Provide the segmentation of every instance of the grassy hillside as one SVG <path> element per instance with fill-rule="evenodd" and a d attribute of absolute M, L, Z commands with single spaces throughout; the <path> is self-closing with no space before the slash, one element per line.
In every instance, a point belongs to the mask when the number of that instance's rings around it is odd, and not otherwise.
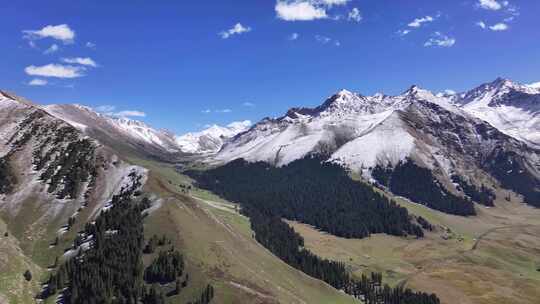
<path fill-rule="evenodd" d="M 183 194 L 179 185 L 190 183 L 189 179 L 175 171 L 173 167 L 159 163 L 135 159 L 129 161 L 150 168 L 150 176 L 145 190 L 157 194 L 161 199 L 161 207 L 152 213 L 146 221 L 145 232 L 149 236 L 155 233 L 168 235 L 185 255 L 188 265 L 188 272 L 199 274 L 193 278 L 193 288 L 177 298 L 189 299 L 209 281 L 216 287 L 215 303 L 359 303 L 357 301 L 322 282 L 311 278 L 287 265 L 270 253 L 253 239 L 248 219 L 236 212 L 234 206 L 206 192 L 195 189 L 188 194 Z"/>
<path fill-rule="evenodd" d="M 33 299 L 34 295 L 33 291 L 39 289 L 39 279 L 46 270 L 39 266 L 26 256 L 20 246 L 20 242 L 9 232 L 5 223 L 0 218 L 0 303 L 8 303 L 12 304 L 27 303 L 34 303 Z M 33 278 L 30 282 L 26 281 L 22 274 L 28 269 L 32 274 Z M 9 235 L 6 236 L 6 231 Z"/>

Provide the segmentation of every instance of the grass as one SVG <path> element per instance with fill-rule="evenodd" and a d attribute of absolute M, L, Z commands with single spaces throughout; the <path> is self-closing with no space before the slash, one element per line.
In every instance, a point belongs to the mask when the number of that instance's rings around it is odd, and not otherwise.
<path fill-rule="evenodd" d="M 434 233 L 428 233 L 424 239 L 401 238 L 385 235 L 374 235 L 363 240 L 338 238 L 321 232 L 309 226 L 294 222 L 288 223 L 305 238 L 307 248 L 320 256 L 345 262 L 356 275 L 363 272 L 378 271 L 383 272 L 383 280 L 390 285 L 404 284 L 411 288 L 427 292 L 435 292 L 444 303 L 537 303 L 540 298 L 540 272 L 535 270 L 540 261 L 540 211 L 516 202 L 496 201 L 497 208 L 486 208 L 478 206 L 478 216 L 465 218 L 438 212 L 400 198 L 395 198 L 396 202 L 408 209 L 410 213 L 424 217 L 438 228 Z M 450 228 L 452 232 L 448 241 L 440 237 L 444 234 L 442 227 Z M 472 249 L 479 238 L 477 246 Z"/>
<path fill-rule="evenodd" d="M 34 303 L 33 299 L 34 295 L 33 291 L 39 288 L 39 277 L 43 276 L 44 270 L 33 262 L 30 258 L 26 257 L 19 246 L 18 240 L 11 234 L 6 238 L 5 233 L 8 229 L 6 224 L 0 218 L 0 303 L 11 303 L 15 304 L 24 303 Z M 24 279 L 23 274 L 27 269 L 32 273 L 33 279 L 29 282 Z"/>

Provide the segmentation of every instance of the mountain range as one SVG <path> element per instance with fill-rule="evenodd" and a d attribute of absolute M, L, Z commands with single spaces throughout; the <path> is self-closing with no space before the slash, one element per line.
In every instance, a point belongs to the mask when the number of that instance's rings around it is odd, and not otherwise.
<path fill-rule="evenodd" d="M 413 86 L 396 96 L 378 94 L 369 97 L 342 89 L 316 107 L 294 107 L 280 117 L 263 119 L 253 124 L 249 121 L 236 122 L 223 127 L 214 125 L 200 132 L 176 135 L 169 131 L 155 129 L 143 122 L 104 114 L 82 105 L 38 105 L 12 93 L 0 91 L 0 228 L 9 227 L 17 237 L 8 253 L 35 271 L 45 269 L 50 261 L 42 255 L 44 250 L 50 250 L 64 258 L 89 249 L 95 244 L 91 239 L 81 239 L 78 231 L 112 206 L 112 198 L 129 188 L 132 193 L 148 192 L 155 206 L 148 213 L 162 208 L 174 208 L 159 216 L 167 216 L 179 210 L 190 210 L 183 220 L 193 226 L 182 226 L 191 233 L 183 235 L 194 245 L 198 232 L 213 229 L 209 236 L 227 231 L 238 237 L 230 226 L 196 208 L 189 195 L 190 183 L 185 176 L 178 178 L 180 163 L 199 168 L 222 168 L 228 174 L 225 164 L 247 168 L 249 163 L 255 163 L 259 173 L 284 167 L 293 172 L 295 167 L 290 165 L 314 156 L 324 162 L 341 165 L 350 175 L 379 190 L 454 216 L 476 216 L 481 207 L 494 207 L 495 196 L 505 195 L 509 201 L 516 197 L 531 206 L 540 207 L 540 86 L 519 84 L 506 79 L 500 78 L 467 91 L 459 93 L 449 92 L 438 94 Z M 249 253 L 241 251 L 242 261 L 264 268 L 251 259 L 260 259 L 265 253 L 249 247 Z M 424 218 L 405 214 L 402 218 L 413 226 L 424 222 Z M 160 219 L 148 226 L 158 231 L 165 222 Z M 223 205 L 211 202 L 218 210 L 236 213 Z M 181 205 L 163 205 L 165 200 L 181 200 Z M 424 190 L 429 196 L 411 192 L 407 188 Z M 220 244 L 220 239 L 211 241 L 213 250 Z M 247 286 L 241 285 L 242 292 L 253 293 Z M 272 290 L 279 294 L 282 287 L 272 285 Z M 68 249 L 57 246 L 59 237 L 62 245 L 70 245 Z M 204 227 L 199 224 L 200 219 L 208 220 Z M 303 288 L 313 288 L 312 283 L 306 283 Z M 415 175 L 414 182 L 406 180 Z"/>

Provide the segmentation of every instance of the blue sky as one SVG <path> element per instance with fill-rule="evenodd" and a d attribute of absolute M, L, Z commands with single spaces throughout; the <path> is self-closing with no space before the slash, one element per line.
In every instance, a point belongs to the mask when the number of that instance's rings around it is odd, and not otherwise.
<path fill-rule="evenodd" d="M 342 88 L 368 95 L 381 91 L 388 94 L 398 94 L 413 84 L 438 92 L 448 89 L 460 91 L 502 76 L 524 83 L 540 82 L 540 1 L 528 0 L 399 1 L 395 0 L 259 0 L 196 1 L 146 0 L 84 1 L 21 1 L 0 2 L 0 32 L 3 44 L 0 48 L 0 87 L 41 103 L 79 103 L 144 120 L 157 128 L 166 128 L 178 133 L 201 129 L 204 125 L 248 119 L 256 121 L 266 116 L 278 116 L 293 106 L 316 106 L 327 97 Z"/>

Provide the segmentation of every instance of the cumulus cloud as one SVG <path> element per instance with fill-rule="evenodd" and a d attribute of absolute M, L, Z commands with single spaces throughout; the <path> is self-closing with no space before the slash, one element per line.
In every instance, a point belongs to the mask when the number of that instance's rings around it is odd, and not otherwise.
<path fill-rule="evenodd" d="M 451 47 L 455 45 L 456 41 L 456 39 L 445 35 L 439 32 L 435 32 L 431 38 L 429 40 L 425 42 L 424 46 L 427 47 L 432 47 L 436 46 L 441 47 Z"/>
<path fill-rule="evenodd" d="M 36 78 L 35 78 L 28 82 L 28 85 L 33 86 L 44 86 L 48 84 L 48 81 L 44 79 Z"/>
<path fill-rule="evenodd" d="M 227 39 L 234 35 L 238 35 L 249 32 L 252 30 L 250 29 L 252 28 L 243 26 L 241 23 L 237 23 L 231 28 L 225 31 L 220 32 L 219 34 L 222 38 L 223 39 Z"/>
<path fill-rule="evenodd" d="M 496 0 L 479 0 L 478 2 L 478 6 L 484 9 L 491 10 L 500 10 L 503 6 L 504 4 L 508 5 L 508 1 L 504 1 L 500 3 Z"/>
<path fill-rule="evenodd" d="M 246 107 L 255 107 L 255 104 L 251 102 L 244 102 L 242 105 Z"/>
<path fill-rule="evenodd" d="M 201 111 L 202 113 L 207 114 L 213 112 L 209 109 L 205 109 Z"/>
<path fill-rule="evenodd" d="M 362 20 L 362 16 L 359 9 L 355 7 L 348 13 L 348 20 L 350 21 L 359 22 Z"/>
<path fill-rule="evenodd" d="M 94 49 L 96 48 L 96 44 L 92 42 L 86 42 L 85 46 L 88 48 Z"/>
<path fill-rule="evenodd" d="M 75 57 L 73 58 L 62 58 L 62 61 L 66 63 L 74 64 L 85 65 L 83 66 L 97 67 L 97 63 L 95 61 L 88 57 L 83 58 L 81 57 Z"/>
<path fill-rule="evenodd" d="M 317 4 L 318 3 L 314 1 L 304 0 L 306 1 L 296 0 L 292 1 L 286 0 L 278 0 L 276 4 L 275 9 L 278 18 L 287 21 L 309 21 L 319 19 L 324 19 L 328 18 L 325 7 Z"/>
<path fill-rule="evenodd" d="M 32 40 L 38 39 L 49 38 L 59 40 L 65 43 L 73 43 L 75 36 L 75 32 L 66 24 L 62 24 L 60 25 L 48 25 L 39 30 L 27 30 L 23 31 L 24 38 Z"/>
<path fill-rule="evenodd" d="M 56 52 L 60 50 L 59 46 L 56 44 L 52 44 L 49 48 L 44 51 L 44 54 L 51 54 Z"/>
<path fill-rule="evenodd" d="M 36 66 L 32 65 L 25 68 L 26 74 L 33 76 L 49 77 L 64 78 L 75 78 L 84 76 L 84 67 L 56 64 L 49 64 L 42 66 Z"/>
<path fill-rule="evenodd" d="M 489 29 L 493 31 L 504 31 L 508 29 L 509 28 L 507 24 L 503 23 L 498 23 L 491 26 L 489 26 Z"/>

